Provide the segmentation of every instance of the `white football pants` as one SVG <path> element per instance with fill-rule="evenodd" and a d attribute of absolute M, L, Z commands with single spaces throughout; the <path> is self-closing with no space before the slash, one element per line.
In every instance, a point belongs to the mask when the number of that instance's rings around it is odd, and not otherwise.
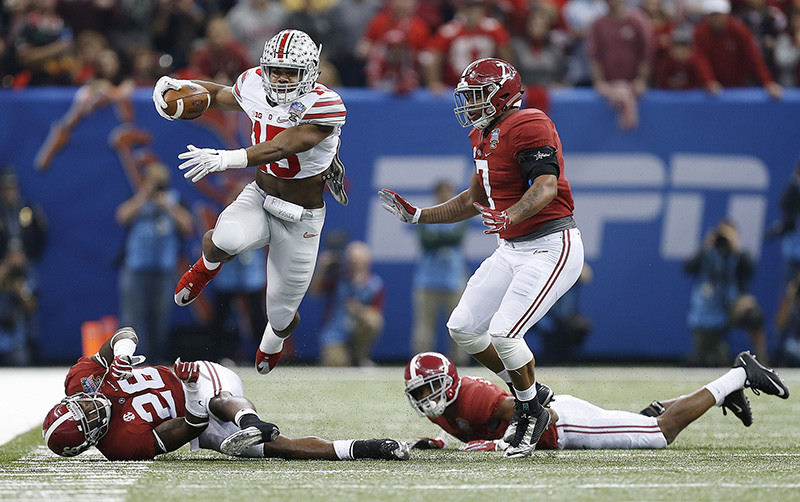
<path fill-rule="evenodd" d="M 225 208 L 218 218 L 212 237 L 213 243 L 228 254 L 236 255 L 244 251 L 270 246 L 267 259 L 267 288 L 266 303 L 267 317 L 274 330 L 283 330 L 290 324 L 310 284 L 317 258 L 321 232 L 325 218 L 326 208 L 306 209 L 303 218 L 297 222 L 284 221 L 263 209 L 266 193 L 253 181 L 244 188 L 235 201 Z"/>
<path fill-rule="evenodd" d="M 556 424 L 559 449 L 658 449 L 667 447 L 667 441 L 657 422 L 657 418 L 619 410 L 606 410 L 584 400 L 568 395 L 556 394 L 550 406 L 559 416 Z"/>
<path fill-rule="evenodd" d="M 527 331 L 546 314 L 552 306 L 577 280 L 582 270 L 584 255 L 580 231 L 575 228 L 553 233 L 534 240 L 519 242 L 500 241 L 500 245 L 480 266 L 470 279 L 458 305 L 451 315 L 447 325 L 450 330 L 458 334 L 457 342 L 471 355 L 485 350 L 491 342 L 491 337 L 522 338 Z M 476 343 L 471 343 L 470 338 L 474 338 Z"/>

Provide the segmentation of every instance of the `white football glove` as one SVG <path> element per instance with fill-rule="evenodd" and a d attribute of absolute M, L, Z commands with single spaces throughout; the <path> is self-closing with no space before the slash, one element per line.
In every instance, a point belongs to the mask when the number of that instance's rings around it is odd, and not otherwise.
<path fill-rule="evenodd" d="M 175 79 L 168 76 L 162 76 L 156 83 L 153 90 L 153 100 L 156 111 L 162 117 L 168 120 L 174 120 L 174 118 L 168 115 L 165 110 L 167 106 L 163 96 L 166 91 L 170 89 L 175 90 L 179 90 L 182 86 L 191 82 L 192 81 Z"/>
<path fill-rule="evenodd" d="M 421 214 L 421 209 L 411 204 L 404 198 L 398 194 L 388 189 L 382 189 L 378 192 L 381 199 L 382 207 L 399 218 L 402 222 L 413 224 L 417 224 Z"/>
<path fill-rule="evenodd" d="M 187 151 L 178 155 L 178 158 L 185 161 L 177 167 L 181 170 L 188 169 L 183 178 L 191 178 L 191 182 L 196 182 L 205 177 L 208 173 L 225 171 L 230 168 L 243 168 L 247 167 L 247 154 L 245 149 L 231 150 L 219 150 L 207 148 L 198 148 L 193 145 L 187 145 Z"/>

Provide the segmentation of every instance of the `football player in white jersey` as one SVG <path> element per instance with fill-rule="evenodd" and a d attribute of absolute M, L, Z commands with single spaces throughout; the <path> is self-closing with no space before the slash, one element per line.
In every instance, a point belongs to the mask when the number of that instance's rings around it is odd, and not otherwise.
<path fill-rule="evenodd" d="M 185 171 L 184 177 L 196 182 L 209 173 L 257 165 L 256 177 L 220 215 L 214 228 L 203 236 L 202 257 L 180 278 L 175 293 L 175 302 L 182 307 L 191 303 L 225 263 L 241 252 L 270 245 L 267 267 L 267 323 L 256 357 L 256 369 L 264 375 L 272 370 L 280 358 L 284 341 L 297 326 L 299 319 L 297 309 L 309 286 L 315 265 L 325 213 L 322 191 L 326 182 L 337 201 L 346 205 L 347 198 L 341 184 L 344 169 L 337 155 L 340 131 L 345 122 L 346 112 L 341 96 L 317 82 L 320 49 L 306 33 L 296 30 L 283 30 L 266 42 L 260 65 L 243 72 L 231 87 L 207 81 L 196 81 L 210 92 L 212 108 L 243 111 L 252 121 L 252 146 L 236 150 L 219 150 L 188 145 L 186 151 L 178 156 L 183 162 L 178 168 Z M 156 84 L 152 95 L 156 110 L 164 119 L 173 120 L 165 111 L 164 93 L 169 89 L 178 89 L 189 82 L 164 76 Z"/>

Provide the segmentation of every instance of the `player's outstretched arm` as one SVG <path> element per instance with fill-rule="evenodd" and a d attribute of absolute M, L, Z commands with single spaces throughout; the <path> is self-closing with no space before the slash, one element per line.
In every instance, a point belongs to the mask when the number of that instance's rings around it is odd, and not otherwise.
<path fill-rule="evenodd" d="M 472 205 L 475 200 L 486 200 L 479 177 L 474 175 L 469 188 L 445 202 L 428 208 L 419 208 L 407 201 L 404 197 L 389 189 L 381 189 L 378 193 L 381 199 L 382 207 L 405 223 L 416 224 L 453 223 L 465 220 L 473 216 L 479 212 Z"/>
<path fill-rule="evenodd" d="M 298 153 L 309 150 L 321 142 L 333 132 L 333 127 L 314 124 L 303 124 L 287 128 L 279 133 L 272 139 L 246 148 L 248 166 L 257 166 L 277 161 Z"/>
<path fill-rule="evenodd" d="M 202 86 L 208 90 L 211 97 L 209 108 L 213 108 L 222 110 L 239 111 L 243 111 L 243 110 L 234 96 L 231 87 L 208 81 L 194 80 L 192 82 Z"/>
<path fill-rule="evenodd" d="M 333 127 L 311 124 L 302 124 L 285 130 L 276 135 L 273 139 L 250 147 L 233 150 L 221 150 L 206 148 L 198 148 L 193 145 L 187 145 L 187 151 L 178 155 L 179 159 L 184 161 L 177 167 L 184 172 L 184 177 L 195 183 L 208 174 L 214 172 L 220 172 L 234 168 L 242 168 L 270 163 L 310 149 L 328 136 L 333 132 Z"/>

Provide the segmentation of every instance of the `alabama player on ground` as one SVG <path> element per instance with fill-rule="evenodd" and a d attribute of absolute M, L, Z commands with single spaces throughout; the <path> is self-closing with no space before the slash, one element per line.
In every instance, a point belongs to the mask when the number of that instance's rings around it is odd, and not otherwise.
<path fill-rule="evenodd" d="M 447 324 L 451 337 L 468 353 L 507 382 L 512 383 L 516 399 L 514 417 L 505 435 L 510 447 L 504 452 L 507 457 L 530 456 L 541 434 L 548 428 L 550 416 L 535 398 L 534 358 L 523 336 L 577 280 L 583 265 L 583 247 L 579 231 L 572 216 L 573 202 L 565 172 L 560 139 L 551 120 L 538 109 L 520 109 L 522 91 L 520 76 L 512 65 L 497 58 L 484 58 L 467 65 L 455 89 L 456 115 L 463 127 L 473 127 L 470 134 L 475 171 L 469 188 L 448 201 L 433 207 L 419 209 L 391 190 L 383 189 L 378 192 L 385 208 L 407 223 L 453 223 L 481 214 L 487 234 L 497 234 L 499 246 L 471 277 L 458 305 L 451 315 Z"/>
<path fill-rule="evenodd" d="M 175 302 L 182 307 L 191 303 L 218 272 L 222 264 L 241 252 L 270 245 L 267 269 L 267 323 L 256 358 L 256 369 L 264 375 L 272 370 L 280 358 L 284 341 L 299 324 L 298 307 L 309 286 L 316 260 L 325 213 L 322 191 L 327 181 L 333 195 L 341 204 L 348 204 L 342 184 L 344 168 L 337 156 L 340 131 L 345 122 L 346 110 L 339 95 L 317 82 L 320 49 L 305 32 L 294 30 L 283 30 L 266 42 L 260 65 L 243 72 L 232 87 L 204 81 L 196 81 L 210 91 L 212 108 L 245 112 L 252 121 L 252 146 L 236 150 L 216 150 L 188 145 L 188 151 L 178 155 L 184 161 L 178 168 L 187 170 L 184 176 L 196 182 L 209 173 L 257 165 L 256 177 L 220 215 L 214 228 L 203 237 L 202 256 L 180 279 L 175 292 Z M 163 76 L 155 85 L 153 96 L 156 110 L 162 117 L 172 120 L 165 112 L 164 93 L 169 89 L 178 89 L 187 82 Z"/>
<path fill-rule="evenodd" d="M 551 423 L 539 440 L 537 447 L 545 449 L 615 449 L 662 448 L 672 443 L 681 431 L 715 405 L 731 410 L 747 426 L 752 425 L 752 413 L 743 389 L 747 387 L 786 399 L 790 393 L 774 371 L 759 364 L 748 351 L 737 355 L 733 368 L 724 375 L 691 394 L 660 402 L 656 401 L 638 414 L 625 411 L 607 410 L 570 395 L 555 394 L 549 404 Z M 460 378 L 453 363 L 445 355 L 426 351 L 413 357 L 405 369 L 405 393 L 412 407 L 450 435 L 465 443 L 461 448 L 470 451 L 492 451 L 509 447 L 502 437 L 513 415 L 514 398 L 502 388 L 484 378 L 464 376 Z M 446 440 L 442 438 L 421 438 L 412 447 L 424 449 L 445 448 Z"/>
<path fill-rule="evenodd" d="M 408 459 L 408 445 L 404 442 L 386 439 L 328 441 L 315 437 L 291 439 L 279 434 L 277 427 L 260 419 L 252 402 L 243 396 L 242 382 L 234 372 L 215 363 L 206 361 L 176 362 L 172 371 L 163 366 L 138 366 L 145 357 L 133 355 L 139 339 L 131 328 L 121 328 L 90 358 L 82 357 L 69 371 L 65 381 L 66 397 L 49 411 L 43 423 L 43 436 L 48 448 L 62 456 L 75 456 L 94 445 L 109 460 L 144 460 L 174 450 L 191 441 L 193 450 L 205 448 L 236 456 L 334 460 L 365 458 L 393 460 Z"/>

